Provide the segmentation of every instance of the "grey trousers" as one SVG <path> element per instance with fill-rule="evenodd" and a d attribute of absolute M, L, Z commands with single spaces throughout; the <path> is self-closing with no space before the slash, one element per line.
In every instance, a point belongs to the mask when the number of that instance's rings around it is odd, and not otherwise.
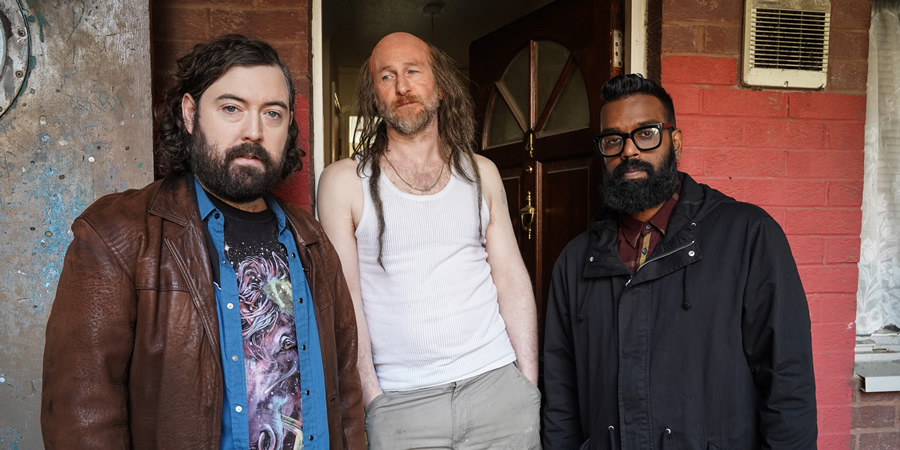
<path fill-rule="evenodd" d="M 365 424 L 370 450 L 430 449 L 510 449 L 521 450 L 540 449 L 540 392 L 512 363 L 505 366 L 471 378 L 438 386 L 406 391 L 388 391 L 374 399 L 367 408 Z"/>

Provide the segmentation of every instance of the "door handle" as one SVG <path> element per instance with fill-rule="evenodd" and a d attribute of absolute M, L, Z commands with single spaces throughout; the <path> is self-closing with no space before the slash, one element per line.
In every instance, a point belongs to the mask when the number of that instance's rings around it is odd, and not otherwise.
<path fill-rule="evenodd" d="M 531 241 L 532 231 L 532 227 L 534 222 L 536 209 L 532 205 L 532 193 L 529 191 L 527 191 L 527 195 L 526 206 L 520 209 L 520 213 L 521 225 L 523 230 L 527 231 L 527 239 Z"/>
<path fill-rule="evenodd" d="M 524 149 L 528 152 L 530 158 L 534 158 L 533 154 L 534 146 L 534 132 L 535 131 L 531 130 L 526 131 L 527 141 Z"/>

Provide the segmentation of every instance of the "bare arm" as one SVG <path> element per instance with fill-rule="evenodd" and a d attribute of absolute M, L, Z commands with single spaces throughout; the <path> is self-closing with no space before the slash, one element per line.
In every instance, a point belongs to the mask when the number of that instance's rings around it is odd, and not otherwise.
<path fill-rule="evenodd" d="M 317 201 L 319 220 L 339 256 L 352 300 L 356 316 L 358 335 L 358 360 L 357 364 L 363 391 L 363 406 L 367 407 L 372 400 L 383 392 L 378 382 L 372 357 L 370 336 L 363 308 L 361 293 L 357 247 L 355 231 L 362 208 L 362 190 L 359 177 L 356 172 L 356 162 L 352 159 L 345 159 L 332 164 L 323 171 L 319 185 Z"/>
<path fill-rule="evenodd" d="M 524 375 L 536 385 L 538 377 L 538 357 L 536 308 L 532 284 L 528 273 L 521 256 L 509 216 L 506 195 L 498 170 L 488 159 L 476 155 L 481 173 L 484 197 L 490 207 L 490 222 L 487 228 L 485 238 L 492 278 L 497 288 L 500 313 L 505 323 L 509 337 L 517 358 L 518 367 Z"/>

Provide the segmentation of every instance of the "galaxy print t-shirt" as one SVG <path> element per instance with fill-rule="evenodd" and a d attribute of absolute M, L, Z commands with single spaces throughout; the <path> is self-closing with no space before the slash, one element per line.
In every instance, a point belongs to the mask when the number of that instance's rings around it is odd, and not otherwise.
<path fill-rule="evenodd" d="M 302 412 L 296 332 L 292 298 L 292 288 L 286 250 L 277 239 L 277 220 L 271 209 L 256 214 L 234 208 L 215 199 L 214 203 L 225 216 L 225 256 L 233 265 L 237 279 L 240 309 L 246 378 L 250 449 L 298 450 L 303 449 Z"/>

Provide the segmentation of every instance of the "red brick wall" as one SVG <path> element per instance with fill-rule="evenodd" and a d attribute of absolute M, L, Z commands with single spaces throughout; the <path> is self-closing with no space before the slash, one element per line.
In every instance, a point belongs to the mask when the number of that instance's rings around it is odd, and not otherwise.
<path fill-rule="evenodd" d="M 160 99 L 164 94 L 168 76 L 174 69 L 176 60 L 190 51 L 194 45 L 227 33 L 239 33 L 263 40 L 273 45 L 292 72 L 297 96 L 295 103 L 295 116 L 300 129 L 299 144 L 305 151 L 311 152 L 310 137 L 309 97 L 311 92 L 310 33 L 309 0 L 151 0 L 151 16 L 153 95 L 154 99 Z M 309 154 L 303 159 L 303 170 L 295 174 L 276 190 L 278 194 L 309 210 L 310 202 L 310 161 Z"/>
<path fill-rule="evenodd" d="M 740 86 L 743 1 L 663 0 L 662 81 L 674 98 L 679 127 L 684 130 L 684 150 L 681 168 L 706 183 L 738 199 L 761 205 L 782 225 L 790 241 L 808 297 L 811 315 L 818 404 L 819 449 L 857 449 L 858 428 L 882 430 L 886 420 L 897 426 L 896 397 L 854 413 L 853 398 L 857 398 L 853 374 L 856 296 L 863 173 L 867 34 L 870 11 L 868 0 L 832 0 L 832 13 L 828 83 L 824 91 L 753 89 Z M 887 410 L 893 411 L 888 419 L 880 415 Z"/>

